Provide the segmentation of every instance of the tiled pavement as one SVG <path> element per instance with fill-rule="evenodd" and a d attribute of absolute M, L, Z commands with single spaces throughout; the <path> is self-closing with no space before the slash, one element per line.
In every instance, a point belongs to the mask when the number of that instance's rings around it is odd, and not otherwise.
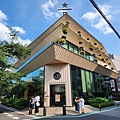
<path fill-rule="evenodd" d="M 63 115 L 63 107 L 46 107 L 46 116 L 59 116 Z M 77 113 L 75 110 L 75 107 L 66 107 L 66 115 L 70 115 L 68 116 L 73 115 L 77 115 L 81 113 Z M 96 111 L 100 111 L 100 109 L 92 107 L 88 105 L 85 105 L 84 112 L 85 110 L 85 113 L 95 112 Z M 39 116 L 43 116 L 44 115 L 43 111 L 45 111 L 43 109 L 45 108 L 39 108 Z M 22 112 L 27 115 L 28 113 L 28 108 L 21 111 Z M 32 112 L 33 114 L 34 115 L 35 115 L 34 110 L 34 108 Z"/>

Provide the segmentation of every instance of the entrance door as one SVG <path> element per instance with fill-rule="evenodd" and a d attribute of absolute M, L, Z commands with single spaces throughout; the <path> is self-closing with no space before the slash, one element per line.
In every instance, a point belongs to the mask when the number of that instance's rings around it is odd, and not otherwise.
<path fill-rule="evenodd" d="M 56 106 L 62 106 L 66 104 L 66 100 L 65 91 L 65 85 L 50 85 L 50 105 L 51 107 Z"/>

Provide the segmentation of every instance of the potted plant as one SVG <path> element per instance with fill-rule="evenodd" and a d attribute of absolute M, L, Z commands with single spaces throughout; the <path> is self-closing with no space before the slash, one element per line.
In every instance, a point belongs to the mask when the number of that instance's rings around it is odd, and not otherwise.
<path fill-rule="evenodd" d="M 63 33 L 66 35 L 69 31 L 70 30 L 66 27 L 63 28 Z"/>
<path fill-rule="evenodd" d="M 104 61 L 104 58 L 101 58 L 101 61 Z"/>
<path fill-rule="evenodd" d="M 87 40 L 90 40 L 88 37 Z"/>
<path fill-rule="evenodd" d="M 100 52 L 98 55 L 98 56 L 102 56 Z"/>
<path fill-rule="evenodd" d="M 92 46 L 89 47 L 90 51 L 93 51 L 94 47 L 95 46 L 90 45 Z"/>
<path fill-rule="evenodd" d="M 100 50 L 103 50 L 103 48 L 100 48 Z"/>
<path fill-rule="evenodd" d="M 96 48 L 99 50 L 99 47 Z"/>
<path fill-rule="evenodd" d="M 82 44 L 83 42 L 83 40 L 79 40 L 79 44 Z"/>
<path fill-rule="evenodd" d="M 79 31 L 77 32 L 80 37 L 81 37 L 81 32 Z"/>
<path fill-rule="evenodd" d="M 98 43 L 94 43 L 95 47 L 97 44 Z"/>
<path fill-rule="evenodd" d="M 105 60 L 108 60 L 108 58 L 105 58 Z"/>
<path fill-rule="evenodd" d="M 107 67 L 106 63 L 104 66 L 105 67 Z"/>
<path fill-rule="evenodd" d="M 66 36 L 62 36 L 58 41 L 59 42 L 57 43 L 62 45 L 66 43 Z"/>
<path fill-rule="evenodd" d="M 96 57 L 94 57 L 94 61 L 97 62 L 98 60 L 98 58 Z"/>
<path fill-rule="evenodd" d="M 111 66 L 111 70 L 114 70 L 113 66 L 112 68 Z"/>
<path fill-rule="evenodd" d="M 69 27 L 69 24 L 71 23 L 67 22 L 66 23 L 66 27 Z"/>
<path fill-rule="evenodd" d="M 84 50 L 80 50 L 80 54 L 83 55 L 85 54 L 85 51 Z"/>

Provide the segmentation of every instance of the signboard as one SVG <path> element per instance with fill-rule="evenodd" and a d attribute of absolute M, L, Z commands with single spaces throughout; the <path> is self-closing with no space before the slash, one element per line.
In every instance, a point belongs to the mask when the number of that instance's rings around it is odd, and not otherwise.
<path fill-rule="evenodd" d="M 61 78 L 61 74 L 59 72 L 55 72 L 53 76 L 55 80 L 59 80 Z"/>
<path fill-rule="evenodd" d="M 60 102 L 60 95 L 59 94 L 55 94 L 55 102 Z"/>

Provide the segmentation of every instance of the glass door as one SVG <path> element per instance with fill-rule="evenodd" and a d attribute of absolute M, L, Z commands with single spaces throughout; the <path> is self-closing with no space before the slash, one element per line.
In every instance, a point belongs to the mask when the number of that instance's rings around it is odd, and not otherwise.
<path fill-rule="evenodd" d="M 55 106 L 53 107 L 60 106 L 66 105 L 66 100 L 65 89 L 65 85 L 50 85 L 50 105 L 51 107 Z"/>

